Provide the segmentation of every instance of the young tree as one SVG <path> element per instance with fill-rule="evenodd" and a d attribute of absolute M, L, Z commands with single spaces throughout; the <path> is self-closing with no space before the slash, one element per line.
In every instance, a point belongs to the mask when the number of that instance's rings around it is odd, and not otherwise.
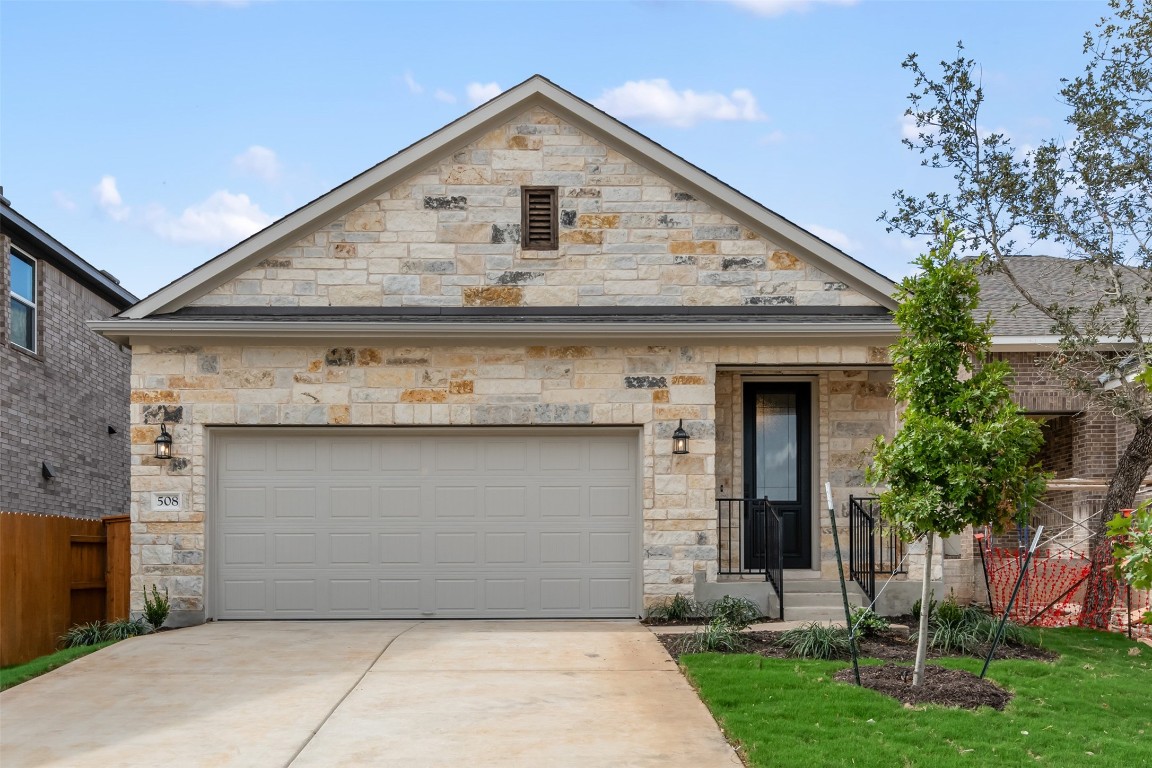
<path fill-rule="evenodd" d="M 1070 141 L 1049 140 L 1033 152 L 1020 154 L 1006 134 L 985 131 L 979 120 L 984 97 L 975 62 L 964 57 L 962 44 L 955 60 L 942 62 L 939 76 L 928 74 L 914 53 L 902 65 L 916 76 L 907 114 L 915 119 L 920 135 L 904 144 L 921 154 L 923 166 L 953 171 L 953 191 L 917 197 L 901 190 L 895 193 L 896 210 L 880 216 L 890 229 L 914 236 L 936 233 L 935 222 L 945 216 L 965 228 L 961 249 L 986 253 L 1027 302 L 1046 314 L 1061 341 L 1049 360 L 1054 374 L 1097 406 L 1130 422 L 1133 435 L 1121 454 L 1104 502 L 1103 516 L 1092 521 L 1093 549 L 1102 546 L 1104 523 L 1122 508 L 1131 507 L 1141 482 L 1152 466 L 1152 398 L 1147 387 L 1130 375 L 1152 364 L 1152 158 L 1152 13 L 1146 0 L 1110 0 L 1113 17 L 1100 20 L 1096 34 L 1085 35 L 1084 52 L 1089 58 L 1083 74 L 1065 82 L 1060 93 L 1070 109 L 1067 121 L 1074 131 Z M 1072 296 L 1042 295 L 1015 278 L 1010 257 L 1021 253 L 1015 237 L 1059 243 L 1075 263 L 1076 285 Z"/>
<path fill-rule="evenodd" d="M 890 442 L 878 437 L 874 461 L 868 472 L 868 481 L 889 486 L 878 496 L 882 514 L 895 525 L 906 539 L 927 535 L 918 645 L 913 685 L 922 684 L 927 641 L 934 534 L 955 535 L 971 525 L 991 525 L 999 529 L 1029 509 L 1045 488 L 1045 476 L 1032 458 L 1043 441 L 1039 425 L 1026 417 L 1011 400 L 1010 369 L 1005 362 L 989 360 L 991 321 L 979 322 L 972 317 L 979 299 L 979 284 L 973 260 L 959 258 L 952 253 L 961 232 L 944 222 L 938 244 L 915 262 L 921 272 L 903 280 L 898 289 L 899 306 L 894 317 L 901 333 L 893 348 L 894 396 L 903 406 L 900 428 Z"/>

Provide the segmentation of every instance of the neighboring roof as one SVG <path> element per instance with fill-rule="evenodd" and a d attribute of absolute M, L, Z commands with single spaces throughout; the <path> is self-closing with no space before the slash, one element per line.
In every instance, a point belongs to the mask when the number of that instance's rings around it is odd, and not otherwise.
<path fill-rule="evenodd" d="M 1004 263 L 1013 279 L 1037 300 L 1047 306 L 1090 308 L 1108 287 L 1104 277 L 1083 260 L 1049 256 L 1009 256 Z M 995 337 L 1055 337 L 1054 322 L 1044 311 L 1027 301 L 1002 269 L 994 268 L 980 276 L 980 316 L 991 315 L 995 322 L 992 332 Z M 1150 294 L 1148 277 L 1141 279 L 1135 270 L 1124 267 L 1126 289 L 1139 293 Z M 1119 318 L 1119 312 L 1104 314 L 1106 319 Z"/>
<path fill-rule="evenodd" d="M 47 261 L 114 306 L 119 312 L 137 303 L 138 298 L 119 285 L 118 280 L 106 272 L 97 269 L 11 207 L 7 199 L 0 195 L 0 229 L 13 239 L 15 245 L 23 250 L 30 251 L 28 255 Z"/>
<path fill-rule="evenodd" d="M 803 260 L 842 281 L 883 306 L 894 309 L 894 284 L 887 278 L 695 166 L 612 117 L 537 74 L 425 138 L 288 215 L 148 297 L 121 315 L 126 318 L 139 319 L 180 309 L 204 293 L 354 209 L 425 168 L 430 161 L 442 157 L 528 109 L 539 106 L 587 132 L 756 232 L 764 233 Z"/>

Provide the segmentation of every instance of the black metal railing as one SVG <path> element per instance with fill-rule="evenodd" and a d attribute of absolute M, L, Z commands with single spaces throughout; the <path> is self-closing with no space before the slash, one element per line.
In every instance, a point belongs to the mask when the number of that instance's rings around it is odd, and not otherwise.
<path fill-rule="evenodd" d="M 783 542 L 782 519 L 778 511 L 765 499 L 719 498 L 717 502 L 719 542 L 718 551 L 720 575 L 763 575 L 777 596 L 781 619 L 783 615 Z"/>
<path fill-rule="evenodd" d="M 890 575 L 903 573 L 903 543 L 892 527 L 883 523 L 879 515 L 879 503 L 877 497 L 849 497 L 849 572 L 850 578 L 858 584 L 872 602 L 876 597 L 876 574 Z"/>

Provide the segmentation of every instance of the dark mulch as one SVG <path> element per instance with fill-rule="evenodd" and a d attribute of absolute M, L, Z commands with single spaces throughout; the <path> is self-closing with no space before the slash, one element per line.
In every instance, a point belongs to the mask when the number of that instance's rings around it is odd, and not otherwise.
<path fill-rule="evenodd" d="M 864 686 L 893 697 L 909 705 L 933 704 L 974 709 L 985 705 L 1002 711 L 1013 695 L 988 680 L 982 680 L 969 672 L 933 666 L 926 667 L 924 685 L 914 689 L 911 685 L 912 667 L 891 663 L 861 666 L 861 678 Z M 894 630 L 881 633 L 873 637 L 858 639 L 859 657 L 909 664 L 915 661 L 916 644 L 914 635 L 911 639 L 905 631 Z M 765 631 L 750 631 L 741 633 L 747 642 L 743 652 L 774 658 L 791 658 L 785 648 L 779 644 L 779 632 Z M 1049 661 L 1056 659 L 1059 655 L 1043 649 L 1026 645 L 1000 644 L 994 659 L 1015 659 Z M 662 634 L 657 636 L 674 659 L 680 655 L 678 645 L 684 634 Z M 853 670 L 849 667 L 836 673 L 835 679 L 854 683 Z M 945 654 L 931 648 L 927 651 L 929 658 L 955 657 L 960 654 Z M 846 652 L 836 660 L 849 661 L 851 656 Z"/>
<path fill-rule="evenodd" d="M 988 706 L 1001 711 L 1013 697 L 1012 693 L 1001 688 L 990 680 L 982 679 L 969 672 L 930 665 L 926 666 L 923 684 L 918 687 L 912 687 L 912 667 L 893 664 L 885 664 L 878 666 L 864 666 L 860 668 L 861 682 L 863 686 L 892 697 L 909 706 L 932 704 L 943 706 L 971 709 Z M 835 673 L 834 680 L 855 684 L 853 670 L 849 667 Z"/>
<path fill-rule="evenodd" d="M 872 637 L 858 639 L 858 653 L 861 658 L 870 658 L 888 661 L 914 662 L 916 648 L 915 637 L 900 631 L 887 631 Z M 779 632 L 769 631 L 747 631 L 742 634 L 747 644 L 744 652 L 771 658 L 790 658 L 786 649 L 778 643 Z M 1057 655 L 1044 649 L 1026 645 L 1015 645 L 1003 643 L 998 647 L 994 658 L 998 660 L 1009 659 L 1051 661 L 1056 659 Z M 678 642 L 684 636 L 679 634 L 662 634 L 657 636 L 673 658 L 679 657 Z M 943 653 L 935 649 L 928 648 L 927 658 L 939 658 L 959 655 Z M 850 660 L 850 654 L 844 653 L 838 660 Z M 975 654 L 981 658 L 986 654 L 986 650 L 981 654 Z"/>

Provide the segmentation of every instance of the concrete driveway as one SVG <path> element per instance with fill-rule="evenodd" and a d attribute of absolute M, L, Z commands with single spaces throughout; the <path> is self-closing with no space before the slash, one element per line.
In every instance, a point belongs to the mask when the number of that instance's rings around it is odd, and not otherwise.
<path fill-rule="evenodd" d="M 221 622 L 124 641 L 0 694 L 0 763 L 6 768 L 33 766 L 291 766 L 298 768 L 321 766 L 533 766 L 648 766 L 696 768 L 741 765 L 709 714 L 652 634 L 634 621 L 428 622 Z"/>

